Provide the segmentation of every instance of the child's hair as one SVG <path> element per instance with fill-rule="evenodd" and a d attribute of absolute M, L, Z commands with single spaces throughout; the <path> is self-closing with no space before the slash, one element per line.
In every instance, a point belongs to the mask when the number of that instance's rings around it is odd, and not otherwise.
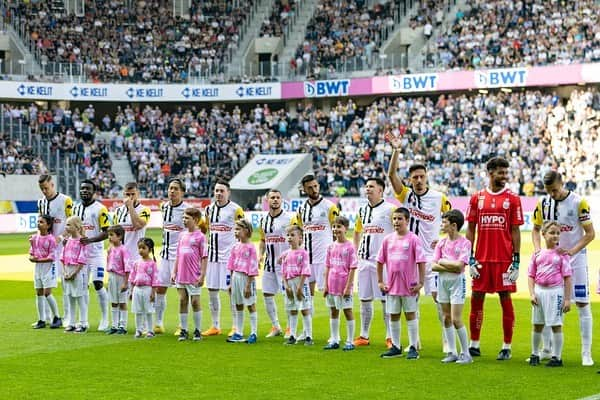
<path fill-rule="evenodd" d="M 48 232 L 52 232 L 53 227 L 54 219 L 53 217 L 47 214 L 40 214 L 37 219 L 41 219 L 45 220 L 45 221 L 48 226 Z"/>
<path fill-rule="evenodd" d="M 551 227 L 555 226 L 559 228 L 559 232 L 560 230 L 560 225 L 558 222 L 554 221 L 547 221 L 543 223 L 541 230 L 542 234 L 545 234 Z"/>
<path fill-rule="evenodd" d="M 107 230 L 108 233 L 112 233 L 111 232 L 118 236 L 121 240 L 121 243 L 124 243 L 124 236 L 125 232 L 124 228 L 120 225 L 112 225 L 114 226 L 110 226 Z"/>
<path fill-rule="evenodd" d="M 464 216 L 460 210 L 456 209 L 452 209 L 442 214 L 442 219 L 447 219 L 450 224 L 456 224 L 457 228 L 457 230 L 460 230 L 464 224 Z"/>
<path fill-rule="evenodd" d="M 300 238 L 302 238 L 303 234 L 303 228 L 297 224 L 290 224 L 286 229 L 286 233 L 291 233 L 295 231 L 299 233 Z"/>
<path fill-rule="evenodd" d="M 410 213 L 408 209 L 404 207 L 399 207 L 395 209 L 394 208 L 393 214 L 401 214 L 408 220 L 410 217 Z"/>
<path fill-rule="evenodd" d="M 198 221 L 201 219 L 202 215 L 200 210 L 196 208 L 192 207 L 189 207 L 184 210 L 184 214 L 188 215 L 189 216 L 195 220 Z"/>
<path fill-rule="evenodd" d="M 70 222 L 74 225 L 78 232 L 80 236 L 84 236 L 85 233 L 82 219 L 78 216 L 70 216 L 66 221 L 67 223 Z"/>
<path fill-rule="evenodd" d="M 154 242 L 151 238 L 147 237 L 142 237 L 144 238 L 139 239 L 137 245 L 138 243 L 138 247 L 141 244 L 143 244 L 148 247 L 149 250 L 152 255 L 153 260 L 156 261 L 154 250 Z"/>
<path fill-rule="evenodd" d="M 335 224 L 341 225 L 348 229 L 350 224 L 349 219 L 343 216 L 339 215 L 340 216 L 335 217 L 332 225 Z"/>
<path fill-rule="evenodd" d="M 253 231 L 253 227 L 251 223 L 248 220 L 244 219 L 238 219 L 236 222 L 236 226 L 238 226 L 244 229 L 248 232 L 248 236 L 251 236 Z"/>

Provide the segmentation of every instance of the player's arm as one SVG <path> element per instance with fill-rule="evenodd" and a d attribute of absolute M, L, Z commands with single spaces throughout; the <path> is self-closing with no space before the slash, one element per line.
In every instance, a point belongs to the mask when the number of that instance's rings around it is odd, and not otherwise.
<path fill-rule="evenodd" d="M 383 291 L 387 291 L 387 288 L 383 279 L 383 268 L 384 264 L 380 262 L 377 262 L 377 270 L 378 284 L 379 288 Z"/>
<path fill-rule="evenodd" d="M 264 264 L 264 262 L 266 251 L 266 240 L 264 232 L 262 228 L 262 224 L 260 224 L 261 228 L 259 230 L 260 239 L 259 244 L 258 255 L 259 269 L 261 264 L 265 265 Z"/>
<path fill-rule="evenodd" d="M 539 200 L 534 211 L 533 216 L 532 240 L 534 248 L 534 254 L 541 250 L 542 247 L 541 242 L 541 228 L 543 224 L 542 211 L 542 205 Z"/>
<path fill-rule="evenodd" d="M 139 215 L 135 211 L 133 205 L 128 203 L 127 207 L 129 212 L 131 216 L 131 221 L 134 229 L 139 230 L 145 227 L 149 221 L 150 217 L 150 210 L 147 206 L 143 208 Z"/>
<path fill-rule="evenodd" d="M 571 302 L 572 288 L 572 277 L 570 276 L 565 276 L 564 279 L 563 310 L 563 312 L 566 312 L 570 311 Z"/>
<path fill-rule="evenodd" d="M 203 256 L 201 259 L 200 266 L 200 275 L 198 283 L 198 286 L 202 286 L 204 284 L 204 280 L 206 275 L 207 263 L 208 258 L 207 256 Z"/>
<path fill-rule="evenodd" d="M 474 253 L 474 248 L 476 228 L 476 223 L 472 222 L 468 222 L 465 236 L 469 241 L 472 245 L 472 253 Z"/>
<path fill-rule="evenodd" d="M 354 281 L 355 272 L 356 268 L 351 268 L 348 275 L 344 290 L 344 296 L 351 296 L 352 294 L 352 284 Z"/>
<path fill-rule="evenodd" d="M 411 288 L 411 291 L 416 294 L 417 294 L 424 285 L 426 269 L 426 263 L 424 262 L 418 262 L 417 265 L 419 273 L 419 280 L 417 284 Z"/>
<path fill-rule="evenodd" d="M 65 215 L 67 218 L 72 216 L 73 206 L 73 200 L 70 198 L 72 197 L 67 196 L 65 200 Z"/>
<path fill-rule="evenodd" d="M 81 243 L 86 244 L 94 243 L 103 241 L 107 239 L 108 235 L 107 230 L 110 224 L 110 219 L 108 211 L 106 207 L 102 207 L 100 211 L 98 219 L 98 223 L 100 227 L 100 234 L 96 236 L 88 238 L 87 237 L 80 239 Z"/>
<path fill-rule="evenodd" d="M 513 251 L 513 258 L 515 254 L 520 254 L 521 241 L 521 237 L 520 226 L 518 225 L 512 225 L 511 228 L 511 239 Z"/>
<path fill-rule="evenodd" d="M 173 283 L 176 281 L 177 273 L 178 269 L 178 265 L 179 257 L 177 254 L 175 260 L 174 264 L 173 271 L 170 278 Z"/>
<path fill-rule="evenodd" d="M 595 237 L 595 230 L 592 222 L 590 216 L 590 209 L 589 205 L 585 199 L 582 199 L 580 203 L 578 211 L 580 223 L 584 231 L 584 234 L 578 242 L 572 248 L 568 250 L 568 254 L 572 256 L 576 254 L 587 246 Z"/>
<path fill-rule="evenodd" d="M 388 170 L 388 176 L 395 194 L 399 194 L 403 192 L 405 187 L 397 172 L 398 168 L 398 160 L 400 152 L 398 148 L 394 146 Z"/>
<path fill-rule="evenodd" d="M 466 264 L 461 260 L 455 260 L 445 259 L 441 258 L 443 259 L 438 260 L 437 264 L 443 267 L 443 271 L 455 273 L 460 273 Z"/>

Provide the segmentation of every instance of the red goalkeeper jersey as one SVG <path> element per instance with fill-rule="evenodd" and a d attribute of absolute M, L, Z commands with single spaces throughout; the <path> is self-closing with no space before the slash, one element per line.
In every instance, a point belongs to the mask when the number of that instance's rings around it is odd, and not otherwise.
<path fill-rule="evenodd" d="M 475 257 L 480 263 L 489 262 L 511 262 L 513 250 L 511 232 L 511 228 L 516 225 L 518 226 L 524 223 L 520 197 L 506 188 L 496 193 L 491 192 L 486 188 L 471 196 L 467 213 L 467 221 L 476 224 L 476 238 Z"/>

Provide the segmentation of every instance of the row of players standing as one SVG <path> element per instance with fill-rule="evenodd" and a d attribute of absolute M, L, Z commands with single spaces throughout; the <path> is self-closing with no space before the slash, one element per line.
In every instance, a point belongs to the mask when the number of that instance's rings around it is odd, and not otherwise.
<path fill-rule="evenodd" d="M 503 319 L 503 343 L 498 360 L 510 359 L 514 319 L 514 313 L 510 293 L 515 292 L 520 260 L 520 226 L 524 221 L 519 197 L 505 187 L 508 176 L 508 163 L 499 157 L 488 161 L 489 186 L 472 196 L 467 214 L 467 237 L 475 246 L 469 265 L 473 281 L 473 293 L 471 300 L 469 353 L 473 356 L 480 355 L 479 340 L 483 318 L 483 304 L 486 293 L 499 293 Z M 308 198 L 296 215 L 283 211 L 281 195 L 276 189 L 268 193 L 269 212 L 261 219 L 261 240 L 258 259 L 264 259 L 263 290 L 267 312 L 273 325 L 271 336 L 282 332 L 273 296 L 281 291 L 281 279 L 279 257 L 286 248 L 285 229 L 296 217 L 304 228 L 304 245 L 309 254 L 311 271 L 310 288 L 312 296 L 316 287 L 323 291 L 326 250 L 332 241 L 331 223 L 339 211 L 335 205 L 320 195 L 318 183 L 311 175 L 301 181 Z M 561 246 L 572 258 L 574 270 L 574 298 L 579 310 L 583 365 L 591 365 L 591 316 L 585 247 L 595 237 L 586 200 L 564 188 L 559 174 L 551 173 L 545 177 L 545 187 L 549 194 L 540 200 L 535 210 L 533 238 L 536 252 L 541 248 L 540 231 L 543 221 L 554 220 L 561 224 Z M 367 203 L 361 207 L 357 216 L 354 243 L 358 251 L 358 294 L 360 301 L 360 334 L 353 344 L 364 345 L 369 343 L 374 300 L 385 300 L 379 289 L 376 267 L 376 257 L 384 236 L 392 232 L 391 215 L 396 206 L 383 200 L 384 180 L 371 178 L 366 184 Z M 403 184 L 397 173 L 398 142 L 392 139 L 395 147 L 389 169 L 389 177 L 397 198 L 410 212 L 409 229 L 420 238 L 428 260 L 425 292 L 436 298 L 438 274 L 430 270 L 433 251 L 438 240 L 442 214 L 451 208 L 446 196 L 428 187 L 426 167 L 415 164 L 409 170 L 410 188 Z M 208 223 L 208 262 L 206 284 L 208 289 L 212 326 L 203 335 L 221 334 L 219 291 L 228 288 L 226 265 L 228 255 L 235 242 L 232 231 L 236 220 L 243 218 L 243 210 L 229 199 L 229 188 L 227 182 L 219 182 L 214 188 L 214 202 L 207 207 L 205 217 Z M 108 297 L 103 287 L 104 269 L 102 246 L 109 223 L 108 210 L 94 198 L 94 182 L 84 181 L 80 188 L 80 202 L 72 208 L 73 214 L 82 218 L 86 232 L 84 241 L 94 248 L 88 260 L 88 270 L 98 296 L 102 317 L 99 330 L 108 328 Z M 171 286 L 171 274 L 176 253 L 179 233 L 184 230 L 182 219 L 184 211 L 188 206 L 184 201 L 185 188 L 182 181 L 173 179 L 168 186 L 168 201 L 161 205 L 163 224 L 163 247 L 160 254 L 159 279 L 155 306 L 156 316 L 155 332 L 164 332 L 164 317 L 167 288 Z M 124 204 L 116 210 L 116 222 L 125 228 L 125 241 L 131 255 L 136 255 L 137 240 L 143 237 L 150 214 L 149 209 L 139 203 L 137 189 L 134 184 L 126 187 Z M 55 217 L 54 234 L 60 235 L 73 203 L 68 197 L 57 193 L 49 177 L 43 176 L 39 182 L 44 196 L 39 202 L 39 212 Z M 447 329 L 452 327 L 452 316 L 438 307 L 444 343 Z M 399 345 L 391 343 L 390 318 L 383 307 L 389 347 Z M 550 332 L 544 334 L 544 351 L 550 351 Z"/>

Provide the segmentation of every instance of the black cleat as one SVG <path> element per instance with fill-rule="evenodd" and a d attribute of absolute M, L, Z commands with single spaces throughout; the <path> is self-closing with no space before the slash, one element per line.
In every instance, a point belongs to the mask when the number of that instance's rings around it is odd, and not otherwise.
<path fill-rule="evenodd" d="M 511 351 L 510 349 L 502 349 L 498 354 L 496 360 L 502 361 L 509 360 L 512 358 Z"/>
<path fill-rule="evenodd" d="M 477 357 L 481 356 L 481 352 L 480 348 L 473 347 L 469 347 L 469 353 L 471 356 L 472 357 Z"/>
<path fill-rule="evenodd" d="M 42 320 L 40 320 L 31 328 L 36 329 L 42 329 L 46 327 L 46 322 Z"/>
<path fill-rule="evenodd" d="M 538 366 L 540 363 L 540 357 L 537 355 L 532 354 L 529 359 L 529 365 L 532 366 Z"/>
<path fill-rule="evenodd" d="M 59 317 L 54 317 L 52 322 L 50 325 L 50 329 L 57 329 L 62 327 L 63 322 L 61 318 Z"/>
<path fill-rule="evenodd" d="M 546 365 L 546 367 L 562 367 L 563 365 L 562 359 L 558 359 L 557 357 L 552 357 L 548 362 Z"/>

